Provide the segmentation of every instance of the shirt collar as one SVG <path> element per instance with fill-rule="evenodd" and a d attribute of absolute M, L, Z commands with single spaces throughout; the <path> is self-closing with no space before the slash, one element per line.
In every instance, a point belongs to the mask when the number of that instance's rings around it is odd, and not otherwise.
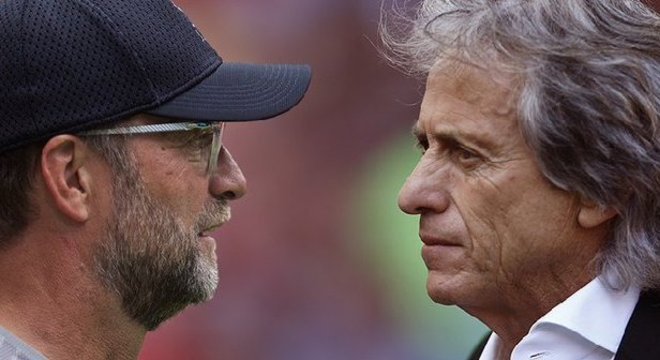
<path fill-rule="evenodd" d="M 541 337 L 553 343 L 555 348 L 561 348 L 563 344 L 550 339 L 558 335 L 556 339 L 561 341 L 578 342 L 586 341 L 611 353 L 615 354 L 619 346 L 627 325 L 640 295 L 640 288 L 632 287 L 625 291 L 616 291 L 606 286 L 601 278 L 597 277 L 538 320 L 530 329 L 528 335 L 523 338 L 514 351 L 522 346 L 529 347 L 540 341 L 543 346 L 538 348 L 540 352 L 547 345 L 553 346 L 553 344 L 544 344 L 544 339 L 538 339 Z M 494 332 L 485 346 L 480 359 L 485 360 L 496 359 L 501 340 Z"/>
<path fill-rule="evenodd" d="M 597 277 L 564 301 L 551 310 L 548 314 L 539 319 L 530 332 L 541 324 L 553 324 L 570 330 L 596 345 L 615 353 L 618 348 L 632 313 L 639 298 L 640 290 L 636 288 L 630 288 L 626 291 L 615 291 L 605 285 L 601 277 Z"/>

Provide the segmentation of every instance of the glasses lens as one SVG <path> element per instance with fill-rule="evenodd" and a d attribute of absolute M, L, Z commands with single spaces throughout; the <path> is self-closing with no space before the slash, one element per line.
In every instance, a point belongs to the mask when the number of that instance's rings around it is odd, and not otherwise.
<path fill-rule="evenodd" d="M 216 170 L 220 151 L 221 151 L 222 147 L 222 138 L 224 130 L 225 125 L 224 121 L 219 123 L 213 124 L 213 138 L 211 146 L 209 160 L 208 169 L 208 173 L 211 174 Z"/>

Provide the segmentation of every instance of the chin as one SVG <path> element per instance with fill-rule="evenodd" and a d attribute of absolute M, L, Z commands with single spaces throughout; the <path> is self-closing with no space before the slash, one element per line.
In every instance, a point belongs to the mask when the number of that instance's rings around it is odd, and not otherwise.
<path fill-rule="evenodd" d="M 429 296 L 432 301 L 438 304 L 451 306 L 449 305 L 457 305 L 457 304 L 453 299 L 452 297 L 447 295 L 446 293 L 442 293 L 434 290 L 432 289 L 427 289 L 428 296 Z"/>
<path fill-rule="evenodd" d="M 456 305 L 460 302 L 456 300 L 460 297 L 460 290 L 465 290 L 453 281 L 437 275 L 430 273 L 427 280 L 427 293 L 433 302 L 444 305 Z"/>
<path fill-rule="evenodd" d="M 215 259 L 207 258 L 197 263 L 196 280 L 196 287 L 195 291 L 197 294 L 193 303 L 197 304 L 198 303 L 206 302 L 212 299 L 217 289 L 219 279 L 218 268 Z"/>

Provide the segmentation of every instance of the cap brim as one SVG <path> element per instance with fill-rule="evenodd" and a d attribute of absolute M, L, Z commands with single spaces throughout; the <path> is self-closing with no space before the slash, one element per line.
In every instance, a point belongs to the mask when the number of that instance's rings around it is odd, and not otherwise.
<path fill-rule="evenodd" d="M 311 78 L 311 68 L 306 65 L 271 65 L 228 63 L 222 63 L 218 69 L 197 85 L 167 102 L 146 112 L 154 115 L 168 117 L 194 120 L 215 121 L 244 121 L 268 119 L 283 113 L 289 110 L 301 101 L 309 86 Z"/>

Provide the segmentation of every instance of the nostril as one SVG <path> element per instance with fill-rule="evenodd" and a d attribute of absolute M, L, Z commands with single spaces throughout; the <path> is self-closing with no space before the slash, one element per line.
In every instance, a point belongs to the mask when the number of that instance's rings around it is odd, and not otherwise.
<path fill-rule="evenodd" d="M 227 200 L 234 200 L 237 198 L 237 194 L 235 192 L 231 191 L 226 191 L 221 194 L 221 197 Z"/>

